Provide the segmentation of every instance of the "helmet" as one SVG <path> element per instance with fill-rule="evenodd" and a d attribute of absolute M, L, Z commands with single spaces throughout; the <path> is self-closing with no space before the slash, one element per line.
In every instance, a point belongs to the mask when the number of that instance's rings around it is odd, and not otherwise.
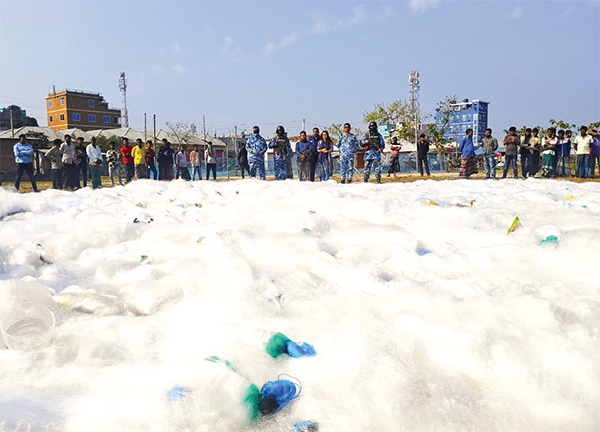
<path fill-rule="evenodd" d="M 276 128 L 276 133 L 279 135 L 283 135 L 285 132 L 284 127 L 280 125 Z"/>
<path fill-rule="evenodd" d="M 258 126 L 254 126 L 253 129 L 253 133 L 255 134 L 259 134 L 260 132 L 260 128 Z"/>
<path fill-rule="evenodd" d="M 373 129 L 377 129 L 377 123 L 373 121 L 371 122 L 370 122 L 368 126 L 369 128 L 370 129 L 375 128 Z"/>

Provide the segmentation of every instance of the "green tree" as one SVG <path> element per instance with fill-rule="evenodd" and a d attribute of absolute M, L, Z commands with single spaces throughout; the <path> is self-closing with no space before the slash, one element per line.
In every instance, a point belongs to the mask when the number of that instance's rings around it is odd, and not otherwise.
<path fill-rule="evenodd" d="M 10 106 L 0 109 L 0 130 L 10 129 L 11 125 L 10 117 L 10 113 L 12 112 L 13 122 L 13 127 L 18 128 L 26 126 L 38 126 L 38 122 L 35 118 L 23 115 L 21 107 L 14 105 L 10 105 Z"/>
<path fill-rule="evenodd" d="M 396 136 L 401 139 L 414 140 L 415 132 L 415 119 L 414 113 L 409 103 L 400 99 L 389 104 L 380 103 L 376 103 L 374 109 L 363 113 L 363 121 L 367 124 L 374 121 L 380 124 L 391 124 L 395 127 L 392 132 L 392 136 Z M 419 110 L 416 116 L 420 119 L 424 119 L 429 116 Z"/>
<path fill-rule="evenodd" d="M 457 103 L 457 95 L 453 95 L 451 96 L 446 96 L 443 100 L 438 102 L 435 109 L 436 113 L 441 114 L 440 119 L 440 125 L 430 124 L 427 126 L 427 130 L 431 138 L 433 139 L 438 155 L 442 155 L 444 151 L 444 145 L 449 141 L 444 138 L 444 136 L 448 130 L 451 114 L 454 110 L 453 105 Z"/>
<path fill-rule="evenodd" d="M 102 152 L 106 152 L 110 149 L 110 145 L 109 147 L 111 141 L 115 143 L 115 148 L 118 149 L 121 147 L 122 141 L 122 137 L 117 137 L 119 136 L 114 135 L 107 137 L 102 135 L 98 135 L 96 139 L 96 144 L 101 148 Z"/>

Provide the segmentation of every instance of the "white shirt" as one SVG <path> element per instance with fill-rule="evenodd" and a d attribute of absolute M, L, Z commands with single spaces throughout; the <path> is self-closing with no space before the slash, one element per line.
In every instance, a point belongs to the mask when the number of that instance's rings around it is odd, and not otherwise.
<path fill-rule="evenodd" d="M 589 134 L 585 136 L 585 138 L 581 136 L 581 135 L 575 138 L 574 142 L 577 146 L 577 154 L 580 155 L 589 154 L 590 145 L 592 144 L 593 140 L 593 138 Z"/>
<path fill-rule="evenodd" d="M 102 152 L 99 146 L 94 146 L 90 144 L 86 147 L 86 151 L 89 161 L 89 163 L 92 164 L 96 163 L 97 160 L 102 161 Z"/>

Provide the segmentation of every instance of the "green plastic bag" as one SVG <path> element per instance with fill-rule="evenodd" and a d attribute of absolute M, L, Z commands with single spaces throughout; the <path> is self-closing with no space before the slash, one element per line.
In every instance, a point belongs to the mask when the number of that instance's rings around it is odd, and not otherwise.
<path fill-rule="evenodd" d="M 276 358 L 282 354 L 282 348 L 283 344 L 290 340 L 288 337 L 281 333 L 275 333 L 269 340 L 266 346 L 266 351 L 271 357 Z"/>

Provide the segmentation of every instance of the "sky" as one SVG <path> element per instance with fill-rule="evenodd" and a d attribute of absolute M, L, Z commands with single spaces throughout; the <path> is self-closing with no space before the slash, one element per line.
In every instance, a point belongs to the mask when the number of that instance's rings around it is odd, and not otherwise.
<path fill-rule="evenodd" d="M 498 132 L 511 126 L 547 126 L 550 118 L 580 125 L 600 121 L 600 1 L 535 0 L 523 1 L 465 1 L 437 0 L 379 1 L 52 1 L 0 1 L 0 108 L 16 103 L 47 126 L 45 99 L 53 86 L 102 93 L 111 106 L 120 107 L 119 72 L 125 72 L 128 81 L 127 100 L 130 126 L 143 131 L 146 112 L 150 131 L 154 113 L 157 118 L 157 128 L 168 130 L 167 122 L 195 123 L 201 131 L 205 115 L 207 132 L 227 135 L 259 124 L 267 136 L 281 123 L 294 136 L 301 130 L 303 118 L 307 129 L 348 122 L 363 129 L 363 114 L 377 104 L 409 99 L 408 74 L 413 70 L 420 72 L 420 105 L 424 112 L 434 115 L 436 103 L 449 95 L 490 102 L 489 126 Z"/>

